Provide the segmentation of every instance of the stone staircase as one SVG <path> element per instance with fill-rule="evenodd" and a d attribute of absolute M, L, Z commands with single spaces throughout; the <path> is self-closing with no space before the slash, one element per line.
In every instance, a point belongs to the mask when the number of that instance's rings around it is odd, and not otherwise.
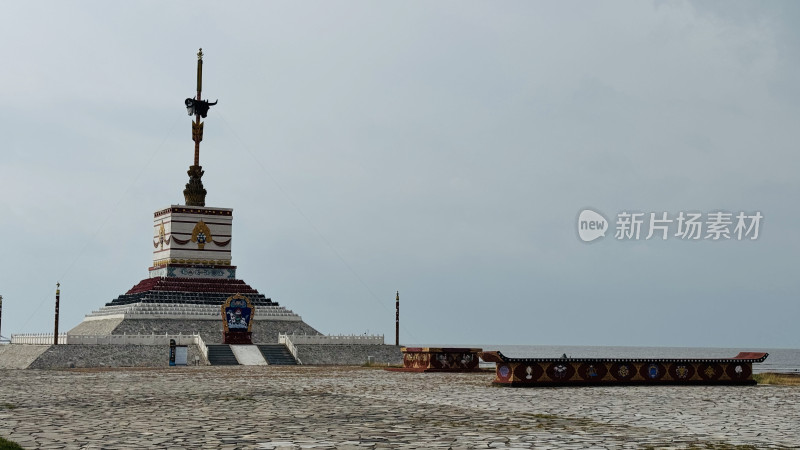
<path fill-rule="evenodd" d="M 207 345 L 208 351 L 208 360 L 210 365 L 240 365 L 229 345 Z"/>
<path fill-rule="evenodd" d="M 297 365 L 297 362 L 284 344 L 261 344 L 257 346 L 269 365 Z"/>

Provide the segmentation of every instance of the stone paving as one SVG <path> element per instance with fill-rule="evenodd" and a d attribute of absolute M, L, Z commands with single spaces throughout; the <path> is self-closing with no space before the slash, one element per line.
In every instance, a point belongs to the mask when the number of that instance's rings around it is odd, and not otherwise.
<path fill-rule="evenodd" d="M 517 389 L 491 386 L 492 374 L 433 374 L 401 373 L 358 367 L 199 367 L 142 369 L 0 370 L 0 436 L 16 441 L 26 448 L 165 448 L 280 449 L 325 448 L 361 449 L 368 448 L 570 448 L 800 448 L 800 387 L 705 387 L 661 386 Z"/>

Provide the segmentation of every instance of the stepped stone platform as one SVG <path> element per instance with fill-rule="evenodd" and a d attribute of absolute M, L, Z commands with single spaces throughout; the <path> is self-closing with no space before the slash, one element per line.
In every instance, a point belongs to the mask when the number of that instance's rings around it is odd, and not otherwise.
<path fill-rule="evenodd" d="M 88 316 L 81 323 L 67 332 L 69 335 L 108 335 L 117 334 L 113 332 L 123 321 L 123 317 L 112 317 L 104 318 L 101 320 L 86 320 L 90 317 Z"/>
<path fill-rule="evenodd" d="M 215 320 L 152 319 L 147 320 L 135 319 L 127 319 L 122 321 L 114 330 L 113 334 L 127 334 L 131 335 L 140 334 L 200 334 L 205 344 L 222 344 L 222 324 L 220 318 Z M 278 343 L 278 334 L 294 333 L 299 334 L 320 334 L 316 329 L 301 321 L 261 320 L 256 317 L 252 329 L 254 343 Z"/>
<path fill-rule="evenodd" d="M 227 298 L 241 292 L 255 299 L 252 327 L 252 338 L 269 365 L 297 364 L 312 365 L 362 365 L 370 360 L 376 364 L 400 364 L 403 360 L 400 347 L 380 344 L 322 344 L 308 343 L 295 345 L 297 360 L 279 340 L 279 335 L 320 336 L 320 332 L 304 322 L 300 316 L 259 293 L 241 280 L 154 276 L 137 284 L 128 291 L 89 315 L 66 334 L 75 336 L 158 335 L 199 334 L 209 351 L 207 360 L 195 344 L 189 347 L 188 362 L 192 365 L 195 355 L 200 355 L 200 364 L 238 364 L 227 346 L 223 346 L 223 327 L 221 308 Z M 137 367 L 161 367 L 168 364 L 168 354 L 163 346 L 69 344 L 53 346 L 13 345 L 19 349 L 1 368 Z M 227 273 L 236 273 L 230 268 Z"/>
<path fill-rule="evenodd" d="M 254 343 L 278 343 L 278 334 L 297 334 L 316 335 L 321 334 L 302 320 L 301 316 L 271 300 L 241 280 L 233 278 L 210 278 L 163 276 L 156 275 L 139 282 L 125 293 L 86 316 L 85 320 L 67 333 L 74 335 L 200 334 L 205 344 L 221 344 L 223 327 L 220 308 L 227 298 L 238 293 L 247 296 L 255 306 L 252 331 Z M 235 277 L 235 268 L 231 267 L 224 272 Z"/>
<path fill-rule="evenodd" d="M 296 364 L 327 365 L 362 365 L 370 359 L 377 364 L 398 364 L 403 361 L 399 347 L 384 345 L 329 345 L 303 344 L 295 346 L 298 356 L 297 361 L 278 339 L 280 334 L 314 336 L 322 334 L 303 321 L 299 315 L 271 300 L 242 281 L 234 278 L 209 278 L 162 276 L 161 271 L 156 276 L 151 270 L 151 278 L 139 282 L 124 294 L 87 315 L 83 321 L 66 334 L 76 336 L 143 335 L 186 335 L 199 334 L 209 351 L 208 361 L 195 345 L 189 347 L 188 361 L 192 365 L 195 355 L 200 355 L 200 364 L 238 364 L 227 346 L 223 346 L 223 327 L 221 308 L 227 298 L 238 293 L 248 296 L 254 304 L 252 327 L 252 338 L 270 365 Z M 69 344 L 22 352 L 31 356 L 20 355 L 7 368 L 131 367 L 160 367 L 168 364 L 167 354 L 162 346 Z M 235 276 L 235 268 L 228 268 L 225 273 Z"/>
<path fill-rule="evenodd" d="M 241 280 L 236 279 L 201 278 L 185 277 L 158 277 L 148 278 L 141 281 L 127 292 L 105 306 L 125 305 L 135 303 L 162 303 L 212 305 L 221 305 L 229 296 L 239 293 L 248 297 L 255 306 L 279 306 L 277 302 L 274 302 Z"/>

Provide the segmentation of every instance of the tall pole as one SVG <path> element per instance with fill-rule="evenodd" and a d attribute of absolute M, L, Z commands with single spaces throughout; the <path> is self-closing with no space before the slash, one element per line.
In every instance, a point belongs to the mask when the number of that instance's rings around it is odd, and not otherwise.
<path fill-rule="evenodd" d="M 60 291 L 60 283 L 57 283 L 56 297 L 55 310 L 55 317 L 54 340 L 54 345 L 58 345 L 58 339 L 59 317 L 59 313 Z"/>
<path fill-rule="evenodd" d="M 0 329 L 1 331 L 2 317 L 2 302 L 3 298 L 1 294 L 0 297 Z M 0 334 L 0 338 L 2 336 L 1 332 Z"/>
<path fill-rule="evenodd" d="M 396 333 L 395 346 L 399 346 L 399 291 L 397 291 L 396 298 Z"/>
<path fill-rule="evenodd" d="M 197 55 L 198 59 L 197 66 L 197 92 L 196 99 L 198 102 L 202 100 L 201 96 L 202 86 L 202 76 L 203 56 L 202 49 L 201 47 Z M 195 139 L 194 165 L 199 167 L 199 152 L 200 142 L 202 138 L 201 136 L 199 139 Z M 196 123 L 194 124 L 195 128 L 200 126 L 200 114 L 199 109 L 196 112 Z"/>
<path fill-rule="evenodd" d="M 200 150 L 200 143 L 203 137 L 203 130 L 204 124 L 201 120 L 207 116 L 209 107 L 215 105 L 217 102 L 211 103 L 202 99 L 202 78 L 203 58 L 202 47 L 197 54 L 197 87 L 195 99 L 187 98 L 185 101 L 188 113 L 195 116 L 192 122 L 192 138 L 194 142 L 194 163 L 187 172 L 189 176 L 189 181 L 184 192 L 185 201 L 187 206 L 205 206 L 205 199 L 207 192 L 204 188 L 201 179 L 204 173 L 200 164 L 199 156 Z"/>

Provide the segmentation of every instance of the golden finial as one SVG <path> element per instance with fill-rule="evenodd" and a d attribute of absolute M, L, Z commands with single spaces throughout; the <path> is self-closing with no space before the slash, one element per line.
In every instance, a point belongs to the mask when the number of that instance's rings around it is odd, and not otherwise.
<path fill-rule="evenodd" d="M 60 293 L 60 282 L 57 282 L 57 289 L 56 294 L 59 295 Z"/>
<path fill-rule="evenodd" d="M 198 60 L 202 60 L 203 57 L 202 48 L 200 48 L 198 53 L 197 54 Z"/>

